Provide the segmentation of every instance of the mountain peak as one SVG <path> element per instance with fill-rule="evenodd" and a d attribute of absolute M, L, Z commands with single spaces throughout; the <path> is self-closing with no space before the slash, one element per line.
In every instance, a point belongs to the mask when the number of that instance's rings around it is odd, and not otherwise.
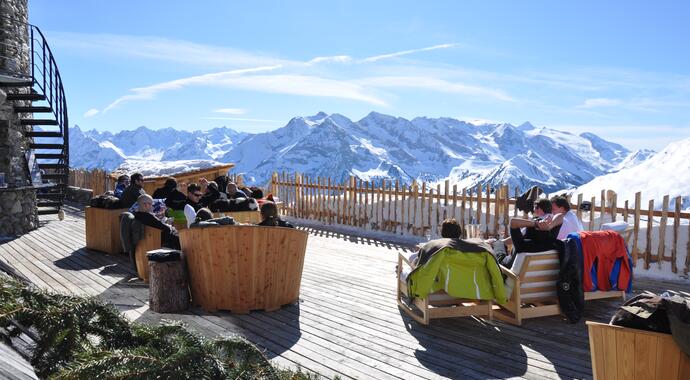
<path fill-rule="evenodd" d="M 536 127 L 528 121 L 526 121 L 517 127 L 518 130 L 522 131 L 526 131 L 536 129 Z"/>

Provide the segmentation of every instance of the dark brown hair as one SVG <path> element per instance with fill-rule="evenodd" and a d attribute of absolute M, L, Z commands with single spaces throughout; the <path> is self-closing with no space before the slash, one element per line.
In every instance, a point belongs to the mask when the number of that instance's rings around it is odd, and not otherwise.
<path fill-rule="evenodd" d="M 444 220 L 442 224 L 441 231 L 441 236 L 444 238 L 460 238 L 462 234 L 462 228 L 454 218 L 450 218 Z"/>

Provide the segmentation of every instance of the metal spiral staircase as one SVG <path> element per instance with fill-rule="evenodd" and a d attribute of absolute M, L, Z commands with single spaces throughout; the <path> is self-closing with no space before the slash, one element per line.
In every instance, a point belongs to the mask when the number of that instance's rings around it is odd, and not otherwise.
<path fill-rule="evenodd" d="M 30 74 L 15 72 L 4 72 L 0 69 L 0 86 L 7 94 L 7 101 L 13 102 L 14 113 L 18 116 L 20 124 L 26 126 L 26 136 L 32 139 L 27 156 L 30 172 L 38 172 L 40 176 L 32 174 L 32 185 L 37 187 L 37 203 L 39 215 L 58 213 L 65 199 L 69 174 L 69 146 L 67 105 L 62 80 L 54 57 L 44 35 L 38 27 L 15 20 L 10 20 L 13 24 L 25 29 L 30 39 L 29 46 Z M 18 53 L 10 54 L 21 51 L 22 46 L 0 46 L 0 59 L 9 60 L 18 60 Z M 9 33 L 13 31 L 0 30 L 3 33 Z"/>

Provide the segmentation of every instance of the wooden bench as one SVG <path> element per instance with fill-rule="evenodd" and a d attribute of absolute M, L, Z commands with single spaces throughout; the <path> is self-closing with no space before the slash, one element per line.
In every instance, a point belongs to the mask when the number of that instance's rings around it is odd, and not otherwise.
<path fill-rule="evenodd" d="M 86 248 L 90 250 L 100 251 L 110 254 L 119 254 L 124 252 L 121 242 L 120 235 L 120 224 L 119 217 L 121 213 L 127 211 L 127 209 L 106 209 L 91 207 L 86 207 L 85 212 L 85 226 Z"/>
<path fill-rule="evenodd" d="M 149 268 L 147 254 L 150 251 L 161 248 L 161 230 L 149 226 L 145 226 L 145 233 L 143 238 L 136 244 L 135 255 L 138 277 L 147 283 L 149 279 Z"/>
<path fill-rule="evenodd" d="M 558 252 L 553 250 L 543 252 L 518 254 L 511 269 L 500 266 L 502 272 L 506 277 L 506 293 L 509 300 L 495 311 L 494 316 L 498 319 L 517 325 L 521 325 L 523 319 L 557 315 L 561 314 L 558 302 L 556 285 L 560 268 Z M 585 300 L 608 298 L 625 298 L 625 291 L 594 291 L 584 293 Z"/>
<path fill-rule="evenodd" d="M 681 351 L 670 334 L 666 334 L 587 321 L 593 374 L 595 379 L 606 380 L 612 379 L 629 380 L 681 380 L 690 379 L 690 357 Z"/>
<path fill-rule="evenodd" d="M 489 320 L 493 319 L 493 301 L 489 300 L 476 300 L 453 297 L 442 290 L 432 293 L 423 299 L 415 298 L 412 301 L 412 305 L 407 304 L 402 297 L 409 297 L 406 276 L 402 276 L 404 265 L 412 270 L 416 267 L 401 253 L 398 254 L 398 265 L 396 269 L 397 283 L 397 302 L 401 310 L 419 323 L 427 326 L 432 319 L 473 316 L 486 316 Z M 418 309 L 414 311 L 413 305 Z"/>
<path fill-rule="evenodd" d="M 307 241 L 308 232 L 290 228 L 253 226 L 249 225 L 233 225 L 183 229 L 180 233 L 181 247 L 187 261 L 189 279 L 193 302 L 207 311 L 229 310 L 235 313 L 247 313 L 252 310 L 262 309 L 268 311 L 277 310 L 283 305 L 292 303 L 298 300 Z"/>

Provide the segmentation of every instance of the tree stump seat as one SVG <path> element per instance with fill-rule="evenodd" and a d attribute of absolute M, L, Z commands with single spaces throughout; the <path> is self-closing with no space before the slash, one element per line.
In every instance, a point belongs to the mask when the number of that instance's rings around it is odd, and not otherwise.
<path fill-rule="evenodd" d="M 172 261 L 166 261 L 162 262 L 150 260 L 148 261 L 149 283 L 149 308 L 153 311 L 160 313 L 166 313 L 182 311 L 188 309 L 190 298 L 186 267 L 184 259 L 181 255 L 179 259 Z M 181 251 L 163 248 L 147 252 L 147 257 L 152 254 L 162 254 L 181 253 Z"/>

